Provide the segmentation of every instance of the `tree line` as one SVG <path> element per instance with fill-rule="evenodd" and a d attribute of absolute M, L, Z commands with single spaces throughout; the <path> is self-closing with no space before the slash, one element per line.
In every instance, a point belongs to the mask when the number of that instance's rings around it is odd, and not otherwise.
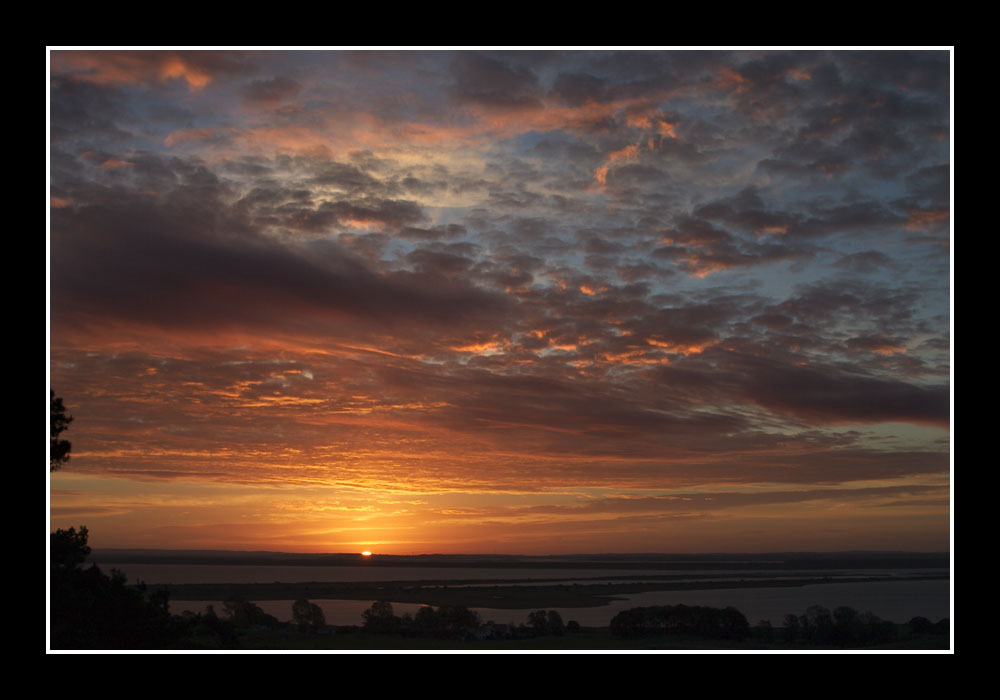
<path fill-rule="evenodd" d="M 489 621 L 484 623 L 479 614 L 462 605 L 422 606 L 413 616 L 406 612 L 401 616 L 395 616 L 391 602 L 377 600 L 370 608 L 362 613 L 363 631 L 384 634 L 397 634 L 414 637 L 427 637 L 451 639 L 475 639 L 498 638 L 516 639 L 552 635 L 560 636 L 580 631 L 580 625 L 574 620 L 565 623 L 557 610 L 539 610 L 529 613 L 526 624 L 497 624 Z"/>
<path fill-rule="evenodd" d="M 682 634 L 719 639 L 743 640 L 749 635 L 750 627 L 746 617 L 733 607 L 720 609 L 703 606 L 669 605 L 640 607 L 619 612 L 610 622 L 610 629 L 612 634 L 623 637 L 635 637 L 656 634 Z"/>
<path fill-rule="evenodd" d="M 839 606 L 832 611 L 821 605 L 810 606 L 803 615 L 787 614 L 779 631 L 766 620 L 751 628 L 745 616 L 733 607 L 722 609 L 701 606 L 669 605 L 633 608 L 620 612 L 611 620 L 610 630 L 613 635 L 627 638 L 661 634 L 670 634 L 713 639 L 742 641 L 751 638 L 768 644 L 777 643 L 789 646 L 814 646 L 848 648 L 862 648 L 897 641 L 903 633 L 898 625 L 882 619 L 870 612 L 859 612 L 850 606 Z M 950 633 L 950 625 L 947 619 L 934 623 L 923 617 L 915 617 L 906 624 L 906 631 L 912 635 L 927 635 L 942 636 Z"/>

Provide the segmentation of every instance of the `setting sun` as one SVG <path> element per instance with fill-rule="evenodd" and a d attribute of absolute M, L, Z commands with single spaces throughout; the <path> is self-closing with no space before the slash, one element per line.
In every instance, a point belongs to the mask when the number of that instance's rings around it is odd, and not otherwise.
<path fill-rule="evenodd" d="M 50 50 L 48 386 L 65 406 L 72 459 L 51 475 L 50 528 L 92 527 L 91 548 L 154 548 L 348 553 L 362 537 L 379 542 L 380 558 L 414 552 L 450 554 L 948 549 L 951 531 L 950 58 L 949 51 L 406 51 L 193 51 L 165 48 L 156 51 Z"/>
<path fill-rule="evenodd" d="M 273 650 L 433 652 L 838 651 L 940 651 L 953 644 L 954 46 L 822 47 L 311 47 L 69 46 L 46 46 L 46 359 L 50 438 L 47 491 L 47 651 L 185 650 L 200 653 Z"/>

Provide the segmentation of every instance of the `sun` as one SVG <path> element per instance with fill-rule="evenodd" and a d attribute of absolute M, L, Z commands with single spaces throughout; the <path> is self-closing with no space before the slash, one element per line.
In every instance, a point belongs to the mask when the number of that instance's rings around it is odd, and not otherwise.
<path fill-rule="evenodd" d="M 367 550 L 361 552 L 361 556 L 365 557 L 369 557 L 372 556 L 372 552 Z"/>

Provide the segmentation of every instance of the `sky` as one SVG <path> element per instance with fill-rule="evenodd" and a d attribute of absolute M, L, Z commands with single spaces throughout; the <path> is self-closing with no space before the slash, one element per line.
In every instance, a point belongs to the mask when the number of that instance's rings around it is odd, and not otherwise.
<path fill-rule="evenodd" d="M 50 527 L 88 526 L 92 547 L 411 553 L 733 552 L 950 549 L 951 53 L 947 50 L 595 50 L 49 51 L 49 379 L 74 419 L 64 437 L 72 442 L 71 460 L 50 478 Z"/>

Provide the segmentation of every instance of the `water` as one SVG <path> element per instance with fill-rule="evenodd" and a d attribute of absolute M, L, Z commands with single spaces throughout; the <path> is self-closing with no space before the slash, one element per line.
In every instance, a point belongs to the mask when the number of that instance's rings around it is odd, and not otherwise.
<path fill-rule="evenodd" d="M 949 582 L 945 580 L 872 583 L 823 584 L 791 588 L 785 587 L 712 590 L 646 592 L 623 597 L 628 598 L 605 606 L 582 608 L 555 608 L 565 621 L 575 620 L 584 626 L 607 626 L 618 612 L 635 607 L 659 605 L 698 605 L 722 608 L 732 606 L 741 611 L 752 625 L 767 619 L 775 626 L 781 626 L 786 614 L 802 615 L 811 605 L 821 605 L 831 610 L 844 604 L 862 612 L 869 611 L 884 619 L 902 623 L 920 615 L 934 621 L 951 617 L 949 607 Z M 375 601 L 328 600 L 314 599 L 314 603 L 323 609 L 328 625 L 362 625 L 362 614 Z M 534 609 L 473 608 L 484 621 L 523 624 Z M 264 611 L 282 621 L 291 620 L 292 600 L 255 601 Z M 217 613 L 222 613 L 221 601 L 174 601 L 171 605 L 172 612 L 204 612 L 207 605 L 214 605 Z M 421 604 L 393 603 L 394 615 L 415 614 Z"/>
<path fill-rule="evenodd" d="M 105 573 L 116 567 L 125 572 L 130 582 L 141 580 L 151 585 L 193 583 L 274 583 L 398 581 L 445 580 L 538 579 L 555 578 L 563 579 L 627 575 L 631 576 L 650 575 L 650 570 L 566 569 L 462 568 L 450 567 L 283 566 L 158 564 L 120 564 L 98 562 Z M 670 574 L 697 573 L 693 571 L 666 572 Z"/>
<path fill-rule="evenodd" d="M 875 583 L 834 583 L 792 587 L 658 591 L 622 596 L 627 599 L 604 606 L 585 608 L 555 608 L 565 621 L 574 620 L 585 626 L 606 626 L 615 614 L 631 607 L 680 604 L 719 607 L 732 606 L 743 612 L 752 625 L 764 619 L 779 627 L 788 613 L 800 615 L 811 605 L 821 605 L 831 610 L 844 605 L 896 622 L 905 622 L 918 615 L 936 621 L 950 616 L 950 584 L 948 580 L 912 581 L 901 580 Z M 349 582 L 374 581 L 527 579 L 554 578 L 577 580 L 593 577 L 650 575 L 650 570 L 512 569 L 405 567 L 323 567 L 139 564 L 118 565 L 101 564 L 104 571 L 120 567 L 132 582 L 139 579 L 151 585 L 189 583 L 296 583 L 312 581 Z M 312 600 L 323 609 L 328 625 L 361 625 L 363 612 L 375 601 L 329 600 Z M 475 608 L 483 620 L 501 623 L 524 623 L 532 610 Z M 266 612 L 283 621 L 291 620 L 292 600 L 282 601 L 254 601 Z M 221 601 L 172 601 L 171 612 L 203 612 L 210 603 L 221 613 Z M 420 604 L 393 603 L 395 615 L 416 614 Z M 692 570 L 667 572 L 672 576 L 707 574 L 703 579 L 718 577 L 721 572 Z M 837 571 L 807 573 L 811 576 L 829 573 L 831 577 L 874 572 Z M 881 571 L 878 574 L 911 574 L 915 572 Z M 786 578 L 795 572 L 782 571 L 775 578 Z M 742 571 L 739 575 L 748 577 L 751 572 Z"/>
<path fill-rule="evenodd" d="M 762 620 L 769 620 L 773 626 L 780 626 L 788 613 L 803 615 L 809 606 L 818 604 L 832 610 L 840 606 L 850 606 L 861 612 L 869 611 L 883 619 L 902 623 L 921 615 L 935 622 L 943 618 L 950 618 L 950 583 L 946 580 L 902 581 L 871 583 L 836 583 L 789 587 L 646 592 L 627 596 L 628 600 L 615 602 L 608 606 L 592 608 L 558 608 L 564 620 L 575 619 L 583 626 L 606 626 L 617 612 L 635 607 L 659 605 L 698 605 L 722 608 L 732 606 L 741 611 L 753 626 Z M 524 611 L 523 616 L 514 619 L 523 621 L 529 611 Z M 480 611 L 484 618 L 493 612 Z M 506 611 L 497 611 L 497 616 Z"/>

